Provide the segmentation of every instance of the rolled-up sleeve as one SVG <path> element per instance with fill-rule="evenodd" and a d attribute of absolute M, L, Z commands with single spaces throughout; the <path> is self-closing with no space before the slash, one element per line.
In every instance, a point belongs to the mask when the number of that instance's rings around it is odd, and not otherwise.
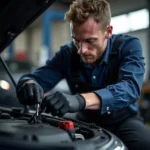
<path fill-rule="evenodd" d="M 118 81 L 117 83 L 113 85 L 109 85 L 103 89 L 98 90 L 94 91 L 101 99 L 102 104 L 101 107 L 101 114 L 105 113 L 106 112 L 114 110 L 118 110 L 122 108 L 127 107 L 129 104 L 134 103 L 139 99 L 140 95 L 141 88 L 143 83 L 143 78 L 145 70 L 144 65 L 144 58 L 142 54 L 142 47 L 139 40 L 136 38 L 131 38 L 133 39 L 128 39 L 122 43 L 122 44 L 119 49 L 119 57 L 120 61 L 119 66 L 119 72 L 118 77 L 119 75 Z"/>

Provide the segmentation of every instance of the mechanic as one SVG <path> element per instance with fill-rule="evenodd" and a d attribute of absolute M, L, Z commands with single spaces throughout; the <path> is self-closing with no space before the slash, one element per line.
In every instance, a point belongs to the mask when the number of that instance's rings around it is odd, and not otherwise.
<path fill-rule="evenodd" d="M 111 18 L 111 12 L 109 3 L 104 0 L 74 0 L 69 9 L 65 15 L 65 20 L 70 24 L 70 28 L 72 40 L 71 43 L 64 45 L 60 49 L 52 59 L 47 60 L 45 65 L 37 69 L 35 72 L 22 76 L 17 85 L 17 95 L 21 104 L 28 105 L 33 105 L 41 102 L 41 109 L 48 113 L 50 113 L 55 116 L 62 116 L 67 113 L 77 113 L 78 119 L 89 122 L 93 122 L 102 127 L 110 131 L 120 138 L 126 145 L 130 149 L 138 149 L 143 150 L 150 149 L 150 132 L 148 128 L 147 129 L 139 116 L 139 112 L 137 102 L 140 96 L 140 93 L 143 81 L 143 76 L 145 71 L 144 66 L 144 59 L 142 55 L 142 47 L 138 38 L 120 34 L 121 35 L 116 35 L 112 34 L 113 28 L 110 24 Z M 67 81 L 72 93 L 71 95 L 59 91 L 53 92 L 49 92 L 59 81 L 65 77 Z"/>

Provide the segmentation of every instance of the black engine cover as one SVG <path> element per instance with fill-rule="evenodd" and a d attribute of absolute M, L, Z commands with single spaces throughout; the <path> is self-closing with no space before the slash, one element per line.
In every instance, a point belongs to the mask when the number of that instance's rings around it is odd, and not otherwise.
<path fill-rule="evenodd" d="M 14 139 L 12 140 L 23 141 L 33 142 L 44 143 L 59 143 L 70 142 L 72 141 L 68 133 L 65 131 L 59 128 L 54 127 L 49 125 L 43 124 L 42 123 L 32 124 L 32 125 L 27 123 L 27 121 L 19 120 L 0 120 L 0 137 L 4 137 Z"/>

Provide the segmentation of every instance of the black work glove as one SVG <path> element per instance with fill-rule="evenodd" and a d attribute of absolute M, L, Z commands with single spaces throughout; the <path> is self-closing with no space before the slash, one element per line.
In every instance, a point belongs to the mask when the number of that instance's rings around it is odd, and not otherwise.
<path fill-rule="evenodd" d="M 50 94 L 44 98 L 43 102 L 42 100 L 41 109 L 44 110 L 44 108 L 46 113 L 52 112 L 50 113 L 54 116 L 56 116 L 56 115 L 61 117 L 62 116 L 66 113 L 68 112 L 72 113 L 80 111 L 84 109 L 85 107 L 85 100 L 80 94 L 72 95 L 67 94 L 59 92 L 54 92 L 56 93 Z"/>
<path fill-rule="evenodd" d="M 20 103 L 24 105 L 33 105 L 39 103 L 41 103 L 44 97 L 44 93 L 42 87 L 37 83 L 33 81 L 34 82 L 28 82 L 26 83 L 22 86 L 21 87 L 17 92 L 17 96 L 19 100 Z"/>

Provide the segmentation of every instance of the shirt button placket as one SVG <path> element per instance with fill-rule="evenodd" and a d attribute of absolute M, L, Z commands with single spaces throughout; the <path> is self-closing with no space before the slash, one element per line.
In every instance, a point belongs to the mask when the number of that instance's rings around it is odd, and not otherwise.
<path fill-rule="evenodd" d="M 96 79 L 96 76 L 95 75 L 91 78 Z"/>
<path fill-rule="evenodd" d="M 108 107 L 105 109 L 107 110 L 107 114 L 111 114 L 110 110 L 109 112 L 110 108 Z"/>
<path fill-rule="evenodd" d="M 97 82 L 97 80 L 95 79 L 97 79 L 96 75 L 93 75 L 92 78 L 92 82 L 94 86 Z"/>

